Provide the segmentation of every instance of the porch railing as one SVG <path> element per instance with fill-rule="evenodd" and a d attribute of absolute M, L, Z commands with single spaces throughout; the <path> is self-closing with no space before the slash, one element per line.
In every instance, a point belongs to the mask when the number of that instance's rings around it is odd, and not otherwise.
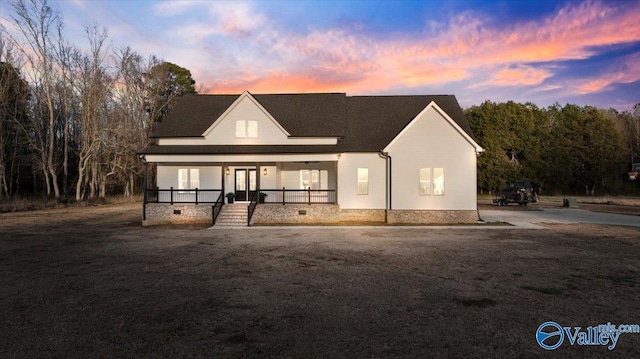
<path fill-rule="evenodd" d="M 256 202 L 260 203 L 277 204 L 336 204 L 336 190 L 291 189 L 281 188 L 283 189 L 262 189 L 256 193 Z M 195 189 L 191 190 L 181 189 L 175 189 L 172 187 L 169 189 L 146 189 L 144 198 L 146 203 L 155 203 L 178 204 L 182 203 L 205 204 L 216 204 L 221 202 L 220 198 L 224 199 L 223 191 L 219 189 Z"/>
<path fill-rule="evenodd" d="M 280 189 L 261 189 L 259 203 L 288 204 L 336 204 L 336 195 L 335 190 L 328 190 L 296 189 L 287 189 L 284 188 Z"/>
<path fill-rule="evenodd" d="M 224 206 L 224 197 L 222 191 L 220 191 L 218 198 L 215 203 L 212 207 L 212 226 L 215 225 L 217 218 L 221 211 L 223 206 Z"/>
<path fill-rule="evenodd" d="M 251 219 L 258 203 L 259 194 L 257 191 L 254 196 L 252 198 L 250 203 L 247 208 L 248 213 L 247 218 L 247 226 L 250 226 Z"/>
<path fill-rule="evenodd" d="M 222 190 L 216 189 L 175 189 L 172 187 L 169 189 L 147 189 L 145 195 L 145 203 L 167 203 L 171 204 L 178 203 L 188 203 L 201 204 L 216 203 L 222 194 Z"/>

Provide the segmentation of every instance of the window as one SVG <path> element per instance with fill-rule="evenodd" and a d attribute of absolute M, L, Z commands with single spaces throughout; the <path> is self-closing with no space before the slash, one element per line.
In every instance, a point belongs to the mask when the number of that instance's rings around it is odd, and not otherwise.
<path fill-rule="evenodd" d="M 178 189 L 192 189 L 199 188 L 199 169 L 179 169 L 178 174 Z"/>
<path fill-rule="evenodd" d="M 254 120 L 236 120 L 236 127 L 235 134 L 236 138 L 258 138 L 258 121 Z"/>
<path fill-rule="evenodd" d="M 445 193 L 445 184 L 444 169 L 442 168 L 434 168 L 433 171 L 433 194 L 436 195 L 444 195 Z"/>
<path fill-rule="evenodd" d="M 247 137 L 250 138 L 257 138 L 258 136 L 258 121 L 253 120 L 249 120 L 248 122 L 247 120 Z"/>
<path fill-rule="evenodd" d="M 357 171 L 357 194 L 360 195 L 368 195 L 368 168 L 358 168 Z"/>
<path fill-rule="evenodd" d="M 320 170 L 312 170 L 304 169 L 300 171 L 300 189 L 306 189 L 310 188 L 313 190 L 321 189 L 321 179 Z"/>
<path fill-rule="evenodd" d="M 444 170 L 443 168 L 433 168 L 433 172 L 431 168 L 419 168 L 419 195 L 423 196 L 428 195 L 432 195 L 441 196 L 445 194 L 445 190 L 444 185 L 445 185 Z"/>
<path fill-rule="evenodd" d="M 238 120 L 240 121 L 236 121 L 236 138 L 245 138 L 246 136 L 246 121 L 242 120 Z"/>
<path fill-rule="evenodd" d="M 431 168 L 420 168 L 419 173 L 419 194 L 422 195 L 431 195 Z"/>

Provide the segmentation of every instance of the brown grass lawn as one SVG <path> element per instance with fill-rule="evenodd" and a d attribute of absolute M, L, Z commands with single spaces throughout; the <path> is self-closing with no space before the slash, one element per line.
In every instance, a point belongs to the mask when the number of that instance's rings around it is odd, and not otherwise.
<path fill-rule="evenodd" d="M 159 358 L 209 357 L 293 357 L 297 358 L 362 357 L 531 357 L 553 355 L 565 357 L 635 357 L 640 347 L 640 334 L 622 334 L 612 353 L 603 347 L 573 347 L 566 343 L 552 353 L 542 350 L 534 339 L 538 325 L 550 319 L 563 325 L 585 327 L 604 323 L 631 324 L 640 323 L 640 229 L 592 225 L 550 225 L 548 230 L 482 229 L 359 228 L 211 230 L 200 228 L 161 227 L 141 228 L 139 205 L 104 206 L 0 214 L 0 358 L 32 358 L 148 357 Z"/>

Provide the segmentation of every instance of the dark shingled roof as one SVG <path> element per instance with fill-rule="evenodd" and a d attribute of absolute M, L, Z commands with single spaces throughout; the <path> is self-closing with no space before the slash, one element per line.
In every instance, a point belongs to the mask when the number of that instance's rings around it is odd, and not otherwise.
<path fill-rule="evenodd" d="M 321 94 L 276 94 L 252 95 L 292 137 L 341 137 L 337 145 L 292 146 L 288 145 L 250 145 L 244 146 L 232 145 L 163 146 L 151 145 L 140 152 L 146 154 L 249 154 L 358 152 L 379 152 L 396 137 L 432 100 L 443 110 L 470 136 L 474 137 L 462 110 L 454 95 L 400 96 L 348 96 L 344 93 L 323 93 Z M 188 95 L 181 98 L 170 111 L 167 117 L 153 133 L 151 137 L 200 137 L 240 95 Z"/>
<path fill-rule="evenodd" d="M 237 95 L 217 95 L 213 96 L 205 95 L 185 95 L 176 102 L 167 115 L 165 119 L 151 135 L 151 137 L 201 137 L 204 132 L 227 110 L 239 96 Z"/>

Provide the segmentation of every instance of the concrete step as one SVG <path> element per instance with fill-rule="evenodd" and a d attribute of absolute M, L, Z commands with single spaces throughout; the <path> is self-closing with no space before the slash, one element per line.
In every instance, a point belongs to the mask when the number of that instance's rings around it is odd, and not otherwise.
<path fill-rule="evenodd" d="M 247 227 L 247 219 L 248 215 L 247 210 L 247 204 L 240 204 L 236 205 L 234 204 L 232 205 L 227 205 L 223 206 L 221 211 L 216 221 L 215 227 Z"/>

